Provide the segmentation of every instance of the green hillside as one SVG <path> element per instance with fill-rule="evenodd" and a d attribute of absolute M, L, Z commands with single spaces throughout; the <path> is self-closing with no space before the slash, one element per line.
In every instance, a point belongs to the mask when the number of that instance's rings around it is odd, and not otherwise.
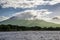
<path fill-rule="evenodd" d="M 13 20 L 6 20 L 2 22 L 0 22 L 0 24 L 4 24 L 5 25 L 9 24 L 14 25 L 25 26 L 32 27 L 30 26 L 34 26 L 47 27 L 60 27 L 60 24 L 56 24 L 48 22 L 46 22 L 42 20 L 15 20 L 11 19 Z"/>

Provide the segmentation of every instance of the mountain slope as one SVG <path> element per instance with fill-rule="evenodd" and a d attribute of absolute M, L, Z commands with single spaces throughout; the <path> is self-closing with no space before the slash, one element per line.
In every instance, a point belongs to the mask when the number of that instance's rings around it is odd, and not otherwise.
<path fill-rule="evenodd" d="M 1 24 L 5 24 L 5 25 L 9 24 L 22 26 L 28 26 L 29 27 L 34 26 L 47 27 L 52 27 L 50 26 L 55 27 L 60 27 L 60 25 L 59 24 L 49 23 L 51 22 L 46 22 L 42 20 L 14 20 L 12 19 L 10 20 L 11 19 L 4 21 L 0 23 Z"/>

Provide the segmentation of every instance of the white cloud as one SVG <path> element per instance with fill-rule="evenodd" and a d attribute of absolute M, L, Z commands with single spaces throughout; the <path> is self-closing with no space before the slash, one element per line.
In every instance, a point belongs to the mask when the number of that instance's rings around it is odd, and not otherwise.
<path fill-rule="evenodd" d="M 10 17 L 0 16 L 0 21 L 3 21 L 8 19 Z"/>
<path fill-rule="evenodd" d="M 40 10 L 28 10 L 21 12 L 19 12 L 15 14 L 12 14 L 15 16 L 20 14 L 29 12 L 30 14 L 34 15 L 38 15 L 38 14 L 42 15 L 46 15 L 51 13 L 53 12 L 50 12 L 46 9 L 42 9 Z"/>
<path fill-rule="evenodd" d="M 39 4 L 39 0 L 38 1 L 36 0 L 31 1 L 23 0 L 0 0 L 0 4 L 4 4 L 2 5 L 3 9 L 5 7 L 14 7 L 15 8 L 20 7 L 21 8 L 22 7 L 27 8 L 28 7 L 29 8 L 34 6 L 35 5 Z M 40 2 L 42 2 L 41 0 Z M 38 2 L 38 3 L 37 4 L 37 2 Z"/>
<path fill-rule="evenodd" d="M 34 19 L 34 17 L 37 19 L 41 19 L 39 20 L 43 19 L 43 21 L 45 17 L 45 19 L 49 17 L 46 16 L 48 15 L 53 12 L 49 12 L 47 9 L 44 9 L 40 10 L 27 10 L 23 12 L 20 12 L 12 15 L 20 18 L 22 13 L 23 15 L 22 16 L 26 15 L 24 14 L 30 14 L 34 16 L 31 18 L 28 19 Z"/>
<path fill-rule="evenodd" d="M 58 0 L 49 1 L 37 0 L 27 1 L 29 0 L 0 0 L 0 4 L 4 4 L 2 6 L 3 8 L 10 7 L 18 8 L 16 7 L 21 8 L 28 8 L 35 7 L 37 5 L 47 5 L 45 4 L 53 5 L 57 3 L 60 3 L 60 1 Z"/>

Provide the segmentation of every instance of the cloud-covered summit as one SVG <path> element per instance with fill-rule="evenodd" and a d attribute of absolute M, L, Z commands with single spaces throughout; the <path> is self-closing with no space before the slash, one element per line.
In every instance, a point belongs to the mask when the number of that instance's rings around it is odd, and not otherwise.
<path fill-rule="evenodd" d="M 29 13 L 32 14 L 34 16 L 34 15 L 37 15 L 37 17 L 36 18 L 40 18 L 41 17 L 42 19 L 44 19 L 44 20 L 50 20 L 50 17 L 51 19 L 56 16 L 60 16 L 60 0 L 0 0 L 0 16 L 2 17 L 2 16 L 4 16 L 3 18 L 0 19 L 5 19 L 6 20 L 6 18 L 4 18 L 5 17 L 7 16 L 7 18 L 20 14 L 28 15 L 24 13 Z M 41 15 L 38 15 L 40 13 Z M 20 17 L 21 15 L 19 15 Z M 29 16 L 29 15 L 28 16 Z"/>
<path fill-rule="evenodd" d="M 53 12 L 51 12 L 46 9 L 41 9 L 43 10 L 28 10 L 21 12 L 20 12 L 13 14 L 13 19 L 20 19 L 33 20 L 37 19 L 40 20 L 46 20 L 47 22 L 47 18 L 49 20 L 50 19 L 47 15 L 51 14 Z"/>

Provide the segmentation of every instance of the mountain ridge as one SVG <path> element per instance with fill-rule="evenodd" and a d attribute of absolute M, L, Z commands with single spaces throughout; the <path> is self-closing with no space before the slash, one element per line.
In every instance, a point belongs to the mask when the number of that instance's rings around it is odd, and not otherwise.
<path fill-rule="evenodd" d="M 42 10 L 39 11 L 38 9 L 38 12 L 34 10 L 28 10 L 30 11 L 26 11 L 21 13 L 17 13 L 12 17 L 4 21 L 0 22 L 0 24 L 5 24 L 5 25 L 9 24 L 13 25 L 26 26 L 30 27 L 33 26 L 48 27 L 60 27 L 60 24 L 56 24 L 52 22 L 48 22 L 48 18 L 46 21 L 45 17 L 46 19 L 45 14 L 50 14 L 45 12 L 47 11 L 45 9 L 42 14 L 40 11 Z M 43 21 L 43 19 L 44 19 L 44 20 Z"/>
<path fill-rule="evenodd" d="M 0 24 L 4 24 L 7 25 L 9 24 L 14 25 L 25 26 L 32 27 L 30 26 L 34 26 L 47 27 L 60 27 L 60 24 L 56 24 L 49 22 L 48 22 L 41 20 L 19 20 L 10 19 L 0 22 Z"/>

